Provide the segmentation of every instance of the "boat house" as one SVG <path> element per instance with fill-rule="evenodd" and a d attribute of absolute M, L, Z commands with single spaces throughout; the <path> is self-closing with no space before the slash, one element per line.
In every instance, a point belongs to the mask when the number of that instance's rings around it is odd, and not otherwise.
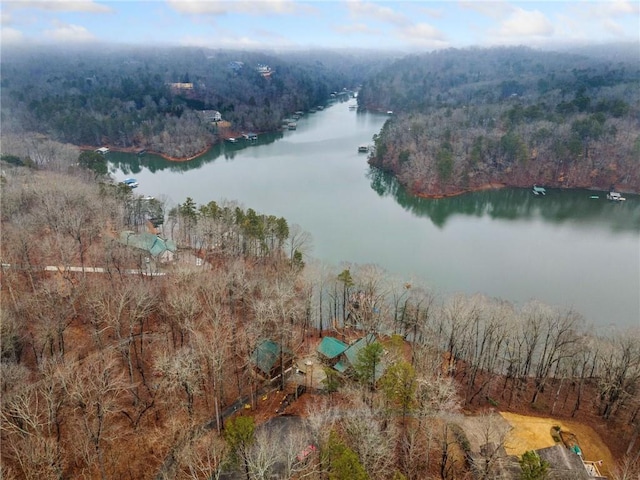
<path fill-rule="evenodd" d="M 248 133 L 243 134 L 243 135 L 244 138 L 251 141 L 255 141 L 258 139 L 258 135 L 255 133 L 250 132 Z"/>
<path fill-rule="evenodd" d="M 607 199 L 613 201 L 617 202 L 624 201 L 627 199 L 620 194 L 620 193 L 613 191 L 612 191 L 607 194 Z"/>

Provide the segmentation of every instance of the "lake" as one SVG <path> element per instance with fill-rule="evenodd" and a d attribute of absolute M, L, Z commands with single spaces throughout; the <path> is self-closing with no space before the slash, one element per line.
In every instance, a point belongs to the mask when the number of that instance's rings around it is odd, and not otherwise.
<path fill-rule="evenodd" d="M 351 110 L 343 101 L 316 113 L 308 113 L 297 122 L 297 130 L 260 135 L 257 142 L 222 143 L 192 162 L 168 162 L 156 156 L 109 153 L 113 175 L 118 181 L 134 175 L 141 184 L 135 193 L 166 200 L 168 208 L 184 201 L 188 195 L 200 205 L 211 201 L 234 200 L 261 213 L 282 216 L 311 233 L 314 247 L 311 256 L 335 265 L 345 262 L 377 265 L 408 280 L 420 279 L 438 293 L 479 293 L 521 304 L 531 299 L 580 311 L 588 322 L 600 328 L 640 326 L 640 196 L 626 195 L 628 201 L 617 203 L 606 200 L 605 193 L 580 190 L 548 190 L 545 197 L 534 196 L 529 189 L 508 189 L 478 192 L 446 199 L 423 199 L 410 196 L 391 177 L 367 166 L 367 153 L 358 153 L 358 145 L 371 143 L 388 116 Z"/>

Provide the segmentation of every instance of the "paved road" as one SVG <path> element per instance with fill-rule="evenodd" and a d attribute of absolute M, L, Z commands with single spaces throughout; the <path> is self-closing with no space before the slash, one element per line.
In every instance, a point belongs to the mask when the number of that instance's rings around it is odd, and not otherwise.
<path fill-rule="evenodd" d="M 114 269 L 108 269 L 100 267 L 86 267 L 64 266 L 34 266 L 26 267 L 19 265 L 15 265 L 4 263 L 1 265 L 2 269 L 11 269 L 39 271 L 65 272 L 86 273 L 118 273 L 118 270 Z M 122 273 L 129 275 L 160 276 L 166 276 L 167 272 L 153 272 L 149 270 L 131 269 L 122 270 Z"/>

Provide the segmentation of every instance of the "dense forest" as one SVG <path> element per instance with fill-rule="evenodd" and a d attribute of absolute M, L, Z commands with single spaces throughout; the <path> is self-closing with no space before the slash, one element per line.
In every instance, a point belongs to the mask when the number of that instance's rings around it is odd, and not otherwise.
<path fill-rule="evenodd" d="M 175 157 L 189 157 L 217 140 L 218 130 L 201 111 L 216 110 L 237 130 L 276 130 L 285 116 L 321 103 L 344 88 L 358 90 L 359 107 L 393 112 L 375 141 L 372 163 L 392 172 L 417 195 L 446 195 L 490 184 L 638 188 L 639 118 L 638 66 L 625 59 L 537 52 L 528 49 L 456 50 L 398 58 L 391 54 L 221 52 L 202 49 L 105 49 L 98 53 L 52 49 L 3 51 L 1 78 L 2 122 L 0 264 L 0 477 L 4 479 L 329 479 L 334 480 L 581 479 L 585 473 L 564 471 L 542 459 L 534 449 L 507 455 L 509 428 L 501 412 L 588 426 L 608 447 L 602 471 L 612 480 L 636 480 L 640 470 L 640 332 L 591 329 L 579 313 L 534 302 L 518 306 L 493 297 L 438 294 L 415 280 L 393 276 L 375 265 L 326 265 L 311 258 L 312 238 L 298 224 L 232 201 L 168 205 L 160 198 L 143 197 L 109 177 L 107 158 L 85 147 L 144 148 Z M 320 347 L 324 343 L 360 349 L 335 361 Z M 393 189 L 377 170 L 371 177 L 374 188 Z M 433 211 L 434 218 L 446 218 L 446 211 Z"/>
<path fill-rule="evenodd" d="M 640 177 L 640 71 L 636 47 L 611 46 L 608 56 L 540 51 L 523 47 L 451 49 L 402 58 L 365 81 L 359 94 L 359 106 L 394 113 L 375 141 L 375 151 L 370 163 L 392 173 L 414 194 L 430 196 L 448 195 L 499 185 L 526 187 L 536 184 L 554 187 L 580 187 L 607 190 L 612 186 L 623 191 L 638 192 Z"/>
<path fill-rule="evenodd" d="M 219 111 L 223 121 L 235 131 L 274 131 L 280 128 L 283 119 L 298 111 L 325 104 L 333 93 L 354 89 L 367 76 L 393 58 L 390 53 L 306 52 L 289 52 L 285 54 L 181 48 L 150 49 L 106 46 L 98 51 L 51 47 L 44 48 L 7 48 L 2 51 L 1 87 L 1 115 L 4 133 L 39 133 L 59 142 L 95 147 L 105 145 L 115 148 L 146 149 L 177 158 L 187 158 L 201 152 L 218 139 L 218 125 L 201 112 Z"/>
<path fill-rule="evenodd" d="M 64 168 L 59 160 L 28 168 L 2 163 L 2 241 L 1 404 L 2 478 L 155 478 L 159 479 L 262 478 L 398 479 L 523 478 L 521 472 L 550 468 L 532 452 L 515 461 L 516 476 L 504 476 L 505 451 L 485 448 L 492 442 L 505 446 L 507 431 L 501 430 L 494 410 L 524 412 L 590 422 L 616 455 L 604 468 L 613 479 L 637 479 L 638 415 L 640 411 L 640 339 L 637 331 L 593 333 L 577 313 L 532 302 L 521 307 L 479 296 L 442 296 L 417 283 L 390 275 L 374 265 L 322 265 L 307 256 L 312 240 L 301 228 L 275 216 L 231 203 L 197 205 L 190 198 L 171 209 L 158 200 L 140 197 L 87 164 L 76 166 L 74 154 Z M 326 335 L 345 340 L 369 338 L 350 368 L 342 374 L 325 364 L 321 383 L 300 376 L 282 356 L 319 361 L 315 348 Z M 178 245 L 171 259 L 122 243 L 122 232 L 147 232 Z M 255 353 L 266 339 L 278 346 L 280 359 L 272 375 L 256 370 Z M 280 402 L 296 380 L 309 388 L 286 410 Z M 58 152 L 73 152 L 73 147 L 57 144 Z"/>
<path fill-rule="evenodd" d="M 4 134 L 41 135 L 43 139 L 87 147 L 106 145 L 115 148 L 152 151 L 177 159 L 191 158 L 221 139 L 221 132 L 276 131 L 291 114 L 324 104 L 333 95 L 358 91 L 359 108 L 393 113 L 376 139 L 371 164 L 392 173 L 415 195 L 440 196 L 502 185 L 524 187 L 535 184 L 556 187 L 580 187 L 637 192 L 640 179 L 640 73 L 635 49 L 612 46 L 610 55 L 540 51 L 521 47 L 451 50 L 404 56 L 391 53 L 318 51 L 277 53 L 209 50 L 194 48 L 156 49 L 106 47 L 100 53 L 78 50 L 17 48 L 3 51 L 1 78 L 1 116 Z M 212 111 L 219 111 L 222 121 L 213 121 Z"/>

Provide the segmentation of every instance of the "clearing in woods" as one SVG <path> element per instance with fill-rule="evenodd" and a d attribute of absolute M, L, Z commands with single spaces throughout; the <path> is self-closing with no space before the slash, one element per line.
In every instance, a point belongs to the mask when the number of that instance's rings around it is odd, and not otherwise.
<path fill-rule="evenodd" d="M 563 431 L 567 431 L 576 435 L 584 460 L 595 461 L 602 461 L 601 472 L 607 476 L 611 467 L 615 462 L 609 449 L 594 430 L 589 426 L 575 421 L 554 419 L 555 418 L 528 416 L 505 412 L 499 412 L 513 428 L 509 433 L 505 442 L 505 449 L 507 454 L 520 456 L 528 450 L 539 449 L 556 445 L 551 433 L 552 427 L 559 426 Z"/>

